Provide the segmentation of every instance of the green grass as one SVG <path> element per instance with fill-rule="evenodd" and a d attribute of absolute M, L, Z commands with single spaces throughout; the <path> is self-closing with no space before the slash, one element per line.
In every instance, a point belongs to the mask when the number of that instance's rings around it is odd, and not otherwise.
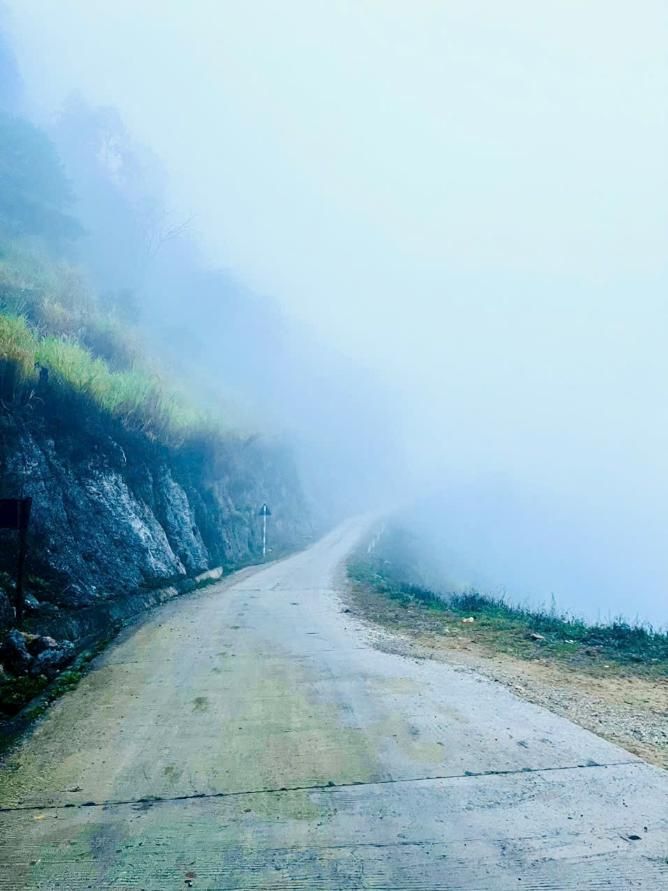
<path fill-rule="evenodd" d="M 139 337 L 133 328 L 99 303 L 89 287 L 81 270 L 66 263 L 50 260 L 35 250 L 27 250 L 14 244 L 0 243 L 0 313 L 24 318 L 28 324 L 43 336 L 47 335 L 62 339 L 74 339 L 116 370 L 131 368 L 142 361 L 142 351 Z"/>
<path fill-rule="evenodd" d="M 16 677 L 4 676 L 0 681 L 0 716 L 10 717 L 18 713 L 25 704 L 40 694 L 48 685 L 47 679 L 42 676 L 36 678 L 28 677 Z"/>
<path fill-rule="evenodd" d="M 96 300 L 79 269 L 13 243 L 0 243 L 0 399 L 7 403 L 27 401 L 35 395 L 40 366 L 48 371 L 48 387 L 88 400 L 101 410 L 121 420 L 126 427 L 168 443 L 180 442 L 189 437 L 217 438 L 226 434 L 221 421 L 208 417 L 144 358 L 138 333 Z"/>
<path fill-rule="evenodd" d="M 0 716 L 7 718 L 15 716 L 28 703 L 46 691 L 46 696 L 37 701 L 26 716 L 27 720 L 32 720 L 44 711 L 54 701 L 66 692 L 76 687 L 81 679 L 86 665 L 96 654 L 98 650 L 92 650 L 90 654 L 86 653 L 78 662 L 77 667 L 71 667 L 62 671 L 54 681 L 49 681 L 43 674 L 37 677 L 23 676 L 18 677 L 4 676 L 0 682 Z"/>
<path fill-rule="evenodd" d="M 17 242 L 1 241 L 0 246 L 0 311 L 7 314 L 23 316 L 40 332 L 61 336 L 80 334 L 87 325 L 105 317 L 105 313 L 97 302 L 80 269 L 67 263 L 56 261 L 34 248 L 28 248 Z"/>
<path fill-rule="evenodd" d="M 553 658 L 569 662 L 575 666 L 589 665 L 608 669 L 616 667 L 639 674 L 658 676 L 668 673 L 668 634 L 650 628 L 617 621 L 607 625 L 591 625 L 577 619 L 546 612 L 517 607 L 475 591 L 443 597 L 428 589 L 406 582 L 388 562 L 357 556 L 348 566 L 349 577 L 357 585 L 384 597 L 409 610 L 414 621 L 421 621 L 420 614 L 433 616 L 432 628 L 465 630 L 471 639 L 498 650 L 526 659 Z M 463 624 L 461 620 L 473 618 L 473 622 Z"/>
<path fill-rule="evenodd" d="M 36 338 L 30 330 L 24 318 L 20 316 L 0 314 L 0 392 L 6 397 L 12 398 L 21 386 L 35 379 L 36 343 Z"/>
<path fill-rule="evenodd" d="M 88 670 L 90 664 L 95 657 L 102 653 L 120 630 L 120 624 L 115 624 L 104 637 L 89 649 L 81 653 L 70 666 L 62 671 L 50 682 L 43 674 L 35 678 L 27 676 L 13 677 L 6 675 L 0 679 L 0 718 L 10 718 L 16 715 L 33 700 L 39 697 L 25 713 L 26 721 L 33 721 L 47 710 L 50 704 L 67 692 L 76 688 Z"/>
<path fill-rule="evenodd" d="M 25 713 L 25 720 L 31 723 L 47 711 L 48 707 L 57 699 L 65 693 L 76 688 L 85 673 L 80 669 L 66 669 L 58 675 L 56 679 L 51 684 L 43 677 L 32 679 L 34 686 L 33 692 L 27 687 L 16 692 L 23 696 L 22 700 L 17 699 L 15 711 L 10 711 L 5 704 L 5 711 L 10 715 L 16 715 L 21 708 L 37 696 L 45 689 L 47 694 L 28 708 Z M 14 687 L 20 687 L 19 681 L 28 680 L 24 678 L 18 678 L 13 681 Z"/>
<path fill-rule="evenodd" d="M 7 402 L 28 397 L 36 385 L 40 366 L 48 370 L 50 386 L 82 396 L 109 414 L 122 420 L 127 427 L 164 440 L 180 439 L 187 433 L 205 429 L 208 423 L 205 416 L 190 406 L 182 396 L 170 388 L 157 376 L 140 368 L 114 371 L 105 360 L 95 357 L 90 350 L 68 337 L 41 336 L 30 327 L 25 316 L 0 315 L 0 394 Z"/>

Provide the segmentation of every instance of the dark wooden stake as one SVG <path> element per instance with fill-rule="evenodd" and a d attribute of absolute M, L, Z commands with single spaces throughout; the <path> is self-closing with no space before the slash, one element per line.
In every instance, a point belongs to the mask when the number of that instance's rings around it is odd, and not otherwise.
<path fill-rule="evenodd" d="M 32 503 L 32 499 L 28 498 L 0 499 L 0 528 L 17 530 L 19 534 L 19 548 L 17 566 L 17 572 L 14 607 L 17 625 L 21 626 L 23 622 L 25 613 L 24 573 L 27 550 L 27 533 Z"/>
<path fill-rule="evenodd" d="M 19 549 L 17 567 L 16 594 L 15 609 L 17 625 L 21 627 L 23 623 L 25 611 L 24 572 L 27 549 L 27 523 L 19 528 Z"/>

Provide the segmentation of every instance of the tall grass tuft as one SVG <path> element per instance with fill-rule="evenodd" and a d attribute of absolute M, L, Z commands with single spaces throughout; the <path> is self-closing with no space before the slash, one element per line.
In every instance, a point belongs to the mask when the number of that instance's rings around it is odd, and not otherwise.
<path fill-rule="evenodd" d="M 14 401 L 25 386 L 34 379 L 36 343 L 34 336 L 23 317 L 14 315 L 0 315 L 0 398 L 6 401 Z"/>

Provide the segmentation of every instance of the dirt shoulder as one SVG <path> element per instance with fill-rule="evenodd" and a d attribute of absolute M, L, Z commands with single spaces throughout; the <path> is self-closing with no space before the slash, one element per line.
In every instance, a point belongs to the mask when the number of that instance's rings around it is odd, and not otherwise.
<path fill-rule="evenodd" d="M 517 695 L 565 717 L 651 763 L 668 770 L 668 677 L 644 674 L 633 667 L 604 662 L 599 659 L 581 660 L 576 664 L 541 654 L 540 641 L 528 640 L 521 657 L 508 652 L 503 642 L 472 622 L 434 610 L 419 602 L 399 603 L 363 584 L 351 582 L 345 595 L 346 609 L 369 624 L 379 648 L 415 658 L 429 658 L 473 670 L 512 689 Z"/>

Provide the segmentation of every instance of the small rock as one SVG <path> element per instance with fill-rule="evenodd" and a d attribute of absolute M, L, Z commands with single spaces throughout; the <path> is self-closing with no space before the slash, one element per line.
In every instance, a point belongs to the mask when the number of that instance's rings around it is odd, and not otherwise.
<path fill-rule="evenodd" d="M 475 618 L 471 616 L 472 617 L 468 617 L 461 619 L 462 623 L 474 623 L 475 619 Z"/>
<path fill-rule="evenodd" d="M 17 675 L 26 674 L 30 668 L 32 661 L 32 657 L 28 649 L 26 639 L 22 633 L 15 629 L 6 636 L 0 648 L 0 663 L 11 673 Z"/>
<path fill-rule="evenodd" d="M 70 662 L 74 656 L 74 645 L 68 641 L 63 641 L 54 648 L 49 648 L 44 650 L 34 659 L 30 669 L 30 675 L 35 676 L 42 674 L 51 679 L 65 666 Z"/>
<path fill-rule="evenodd" d="M 41 609 L 41 604 L 34 595 L 28 593 L 25 596 L 25 606 L 26 612 L 31 613 L 38 613 Z"/>
<path fill-rule="evenodd" d="M 45 651 L 50 649 L 54 649 L 58 647 L 57 641 L 52 637 L 45 635 L 32 636 L 27 643 L 28 649 L 32 656 L 36 656 Z"/>

